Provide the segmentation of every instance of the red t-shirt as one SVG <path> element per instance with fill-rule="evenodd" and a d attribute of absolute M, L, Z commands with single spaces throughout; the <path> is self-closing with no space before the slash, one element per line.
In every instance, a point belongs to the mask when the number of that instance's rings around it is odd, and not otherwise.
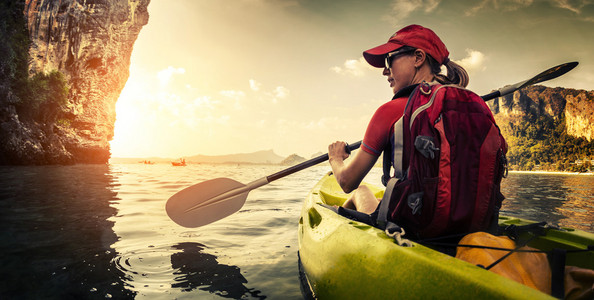
<path fill-rule="evenodd" d="M 386 146 L 390 141 L 390 137 L 393 133 L 393 126 L 403 115 L 409 95 L 414 89 L 416 85 L 405 87 L 397 93 L 392 100 L 384 104 L 378 108 L 369 122 L 362 144 L 361 149 L 370 154 L 379 157 Z"/>

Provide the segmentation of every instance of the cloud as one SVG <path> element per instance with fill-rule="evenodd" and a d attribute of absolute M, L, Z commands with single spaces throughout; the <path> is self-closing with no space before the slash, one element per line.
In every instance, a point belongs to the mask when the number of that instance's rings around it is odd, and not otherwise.
<path fill-rule="evenodd" d="M 262 91 L 262 94 L 273 99 L 270 101 L 275 104 L 278 103 L 279 99 L 284 99 L 288 97 L 290 93 L 289 89 L 283 86 L 277 86 L 274 90 L 270 91 Z M 259 92 L 261 89 L 262 85 L 261 83 L 254 80 L 255 79 L 251 79 L 249 80 L 250 88 L 252 91 Z M 241 97 L 245 96 L 245 93 L 242 92 Z M 239 95 L 235 95 L 233 96 L 237 96 Z M 259 99 L 263 100 L 263 98 Z"/>
<path fill-rule="evenodd" d="M 224 90 L 219 92 L 220 95 L 237 100 L 244 98 L 246 96 L 245 92 L 241 91 L 227 90 Z"/>
<path fill-rule="evenodd" d="M 475 15 L 478 11 L 482 10 L 487 4 L 489 1 L 490 0 L 485 0 L 480 3 L 473 7 L 472 7 L 465 11 L 465 15 L 467 16 L 471 16 Z"/>
<path fill-rule="evenodd" d="M 161 85 L 164 86 L 168 84 L 174 74 L 184 74 L 186 69 L 182 68 L 175 68 L 171 66 L 170 66 L 166 69 L 162 70 L 157 73 L 157 77 Z"/>
<path fill-rule="evenodd" d="M 435 10 L 439 4 L 440 4 L 441 0 L 394 0 L 391 5 L 391 11 L 390 15 L 384 16 L 383 19 L 394 21 L 398 24 L 403 22 L 409 15 L 416 11 L 421 10 L 426 14 L 431 12 Z"/>
<path fill-rule="evenodd" d="M 262 7 L 268 6 L 277 7 L 298 7 L 299 5 L 300 4 L 298 0 L 240 0 L 242 1 L 237 1 L 251 6 Z"/>
<path fill-rule="evenodd" d="M 578 19 L 582 21 L 589 22 L 594 22 L 594 16 L 590 13 L 587 12 L 592 10 L 585 9 L 588 5 L 590 8 L 594 7 L 594 1 L 590 0 L 551 0 L 553 5 L 559 8 L 568 10 L 578 15 Z"/>
<path fill-rule="evenodd" d="M 261 83 L 258 82 L 252 79 L 251 80 L 250 78 L 249 83 L 251 90 L 255 91 L 259 91 L 261 87 Z"/>
<path fill-rule="evenodd" d="M 283 99 L 287 97 L 289 95 L 290 91 L 286 88 L 282 86 L 277 86 L 273 92 L 273 94 L 276 98 L 280 98 Z"/>
<path fill-rule="evenodd" d="M 491 9 L 497 11 L 513 11 L 531 6 L 536 1 L 532 0 L 483 0 L 483 1 L 465 11 L 465 16 L 471 16 L 482 10 L 486 10 Z M 576 14 L 581 16 L 580 20 L 590 22 L 594 21 L 594 17 L 590 16 L 584 16 L 581 14 L 585 11 L 585 7 L 594 5 L 594 1 L 590 0 L 549 0 L 549 3 L 553 6 L 561 9 L 568 10 Z"/>
<path fill-rule="evenodd" d="M 186 99 L 174 94 L 164 94 L 159 96 L 159 115 L 162 120 L 171 120 L 168 126 L 180 129 L 184 127 L 194 129 L 203 129 L 215 124 L 226 124 L 230 121 L 230 116 L 225 114 L 221 114 L 220 108 L 221 102 L 209 96 L 198 96 L 192 100 Z"/>
<path fill-rule="evenodd" d="M 552 0 L 554 6 L 560 8 L 569 10 L 577 14 L 580 14 L 583 7 L 591 3 L 591 1 L 585 0 L 580 1 L 560 0 Z"/>
<path fill-rule="evenodd" d="M 207 96 L 200 96 L 196 98 L 195 98 L 193 102 L 193 106 L 200 109 L 208 109 L 212 110 L 215 109 L 215 105 L 221 102 L 214 100 L 213 101 L 211 97 Z"/>
<path fill-rule="evenodd" d="M 485 59 L 485 55 L 481 52 L 476 50 L 470 49 L 466 49 L 467 57 L 455 62 L 459 64 L 466 69 L 469 74 L 476 71 L 482 71 L 486 69 L 486 66 L 484 66 Z"/>
<path fill-rule="evenodd" d="M 351 59 L 345 61 L 342 67 L 336 66 L 329 68 L 333 71 L 338 74 L 356 77 L 360 77 L 364 76 L 367 70 L 374 70 L 377 69 L 368 64 L 364 58 L 362 56 L 357 60 Z"/>
<path fill-rule="evenodd" d="M 289 89 L 286 88 L 282 86 L 278 86 L 270 93 L 265 93 L 273 97 L 272 102 L 273 103 L 275 104 L 278 103 L 279 99 L 283 99 L 287 98 L 290 93 Z"/>
<path fill-rule="evenodd" d="M 309 130 L 326 130 L 330 128 L 333 127 L 337 124 L 342 124 L 344 120 L 339 119 L 341 118 L 335 117 L 324 117 L 317 120 L 312 120 L 302 125 L 303 128 Z"/>
<path fill-rule="evenodd" d="M 523 8 L 527 7 L 533 4 L 534 0 L 485 0 L 465 11 L 465 16 L 470 16 L 474 15 L 479 11 L 490 8 L 494 9 L 496 11 L 514 11 Z"/>
<path fill-rule="evenodd" d="M 227 90 L 226 90 L 218 92 L 223 96 L 235 100 L 234 103 L 234 109 L 239 110 L 243 109 L 243 107 L 240 101 L 245 98 L 246 95 L 245 92 L 241 91 Z"/>

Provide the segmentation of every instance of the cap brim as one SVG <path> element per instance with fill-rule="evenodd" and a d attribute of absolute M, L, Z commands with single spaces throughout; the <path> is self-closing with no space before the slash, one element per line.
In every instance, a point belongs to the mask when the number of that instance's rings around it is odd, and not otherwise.
<path fill-rule="evenodd" d="M 368 63 L 373 66 L 379 68 L 385 68 L 385 55 L 393 51 L 394 51 L 403 46 L 403 45 L 393 42 L 389 42 L 382 45 L 373 48 L 363 52 L 363 56 Z"/>

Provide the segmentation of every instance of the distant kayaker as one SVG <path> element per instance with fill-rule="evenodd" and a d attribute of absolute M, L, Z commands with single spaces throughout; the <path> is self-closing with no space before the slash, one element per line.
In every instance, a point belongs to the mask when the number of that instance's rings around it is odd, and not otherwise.
<path fill-rule="evenodd" d="M 391 101 L 384 104 L 378 108 L 369 123 L 361 147 L 362 151 L 357 151 L 352 158 L 345 162 L 349 155 L 345 151 L 345 143 L 341 141 L 334 142 L 328 146 L 329 160 L 334 174 L 342 189 L 347 193 L 355 191 L 343 206 L 352 209 L 369 214 L 373 213 L 377 209 L 380 199 L 376 198 L 370 189 L 365 186 L 359 186 L 363 179 L 375 164 L 382 152 L 390 143 L 390 138 L 393 133 L 393 125 L 402 117 L 408 97 L 418 84 L 425 82 L 432 82 L 436 81 L 441 84 L 455 84 L 463 87 L 467 86 L 469 80 L 467 72 L 460 66 L 449 59 L 449 53 L 446 47 L 437 35 L 430 29 L 417 25 L 410 25 L 403 28 L 390 37 L 387 43 L 381 45 L 363 52 L 363 56 L 370 65 L 384 70 L 382 74 L 386 76 L 390 86 L 395 94 Z M 442 65 L 446 67 L 447 75 L 440 74 Z"/>

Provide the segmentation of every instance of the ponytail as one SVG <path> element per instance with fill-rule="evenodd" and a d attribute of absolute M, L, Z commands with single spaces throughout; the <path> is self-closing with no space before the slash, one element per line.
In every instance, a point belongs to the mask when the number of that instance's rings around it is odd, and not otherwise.
<path fill-rule="evenodd" d="M 428 55 L 429 59 L 429 64 L 431 68 L 432 73 L 435 74 L 435 79 L 441 84 L 454 84 L 458 85 L 462 87 L 466 87 L 469 82 L 469 78 L 468 74 L 464 68 L 458 64 L 446 58 L 447 62 L 445 64 L 447 72 L 447 76 L 443 74 L 440 74 L 441 70 L 441 66 L 435 59 Z"/>

